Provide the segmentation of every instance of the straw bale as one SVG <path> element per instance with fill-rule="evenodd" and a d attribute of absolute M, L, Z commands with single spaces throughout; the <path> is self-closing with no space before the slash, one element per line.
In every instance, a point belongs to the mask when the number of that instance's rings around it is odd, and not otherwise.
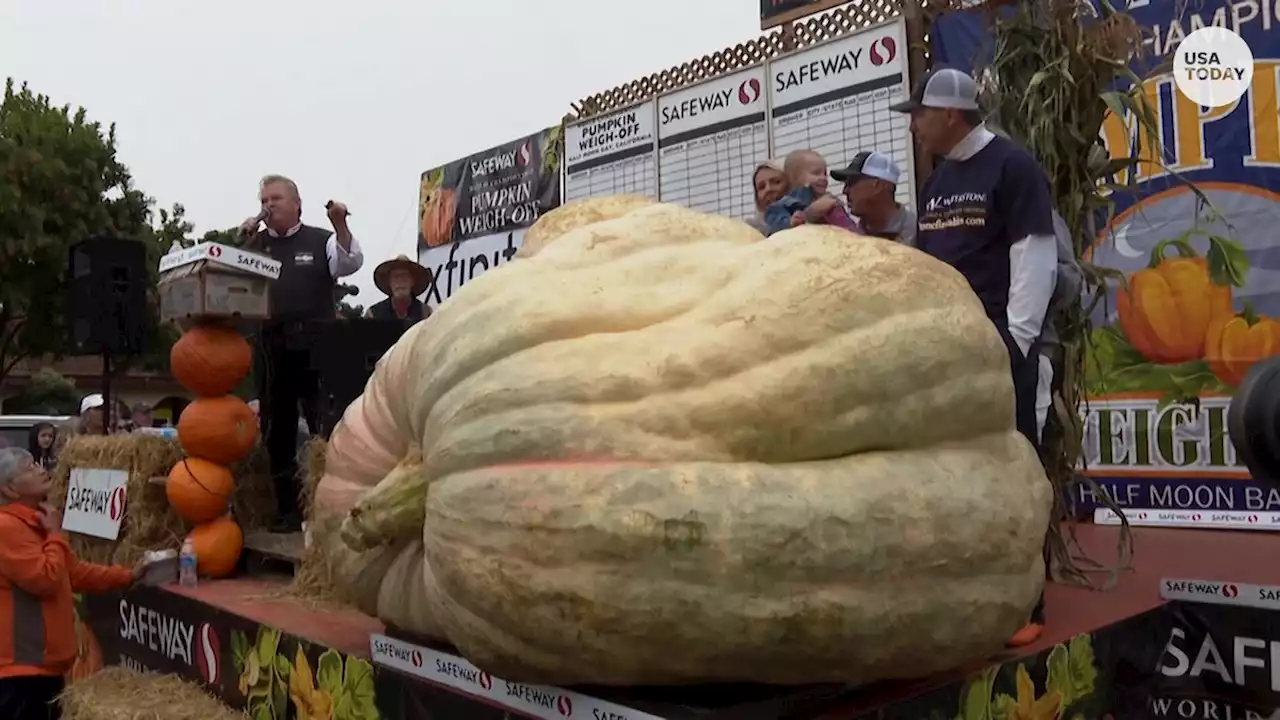
<path fill-rule="evenodd" d="M 126 509 L 119 537 L 115 542 L 74 533 L 70 533 L 70 544 L 79 558 L 93 562 L 132 565 L 148 550 L 176 546 L 187 531 L 183 522 L 169 505 L 163 485 L 151 484 L 150 478 L 164 475 L 184 455 L 177 441 L 157 436 L 138 434 L 124 434 L 111 436 L 94 436 L 82 435 L 70 438 L 59 454 L 53 477 L 53 500 L 59 508 L 64 507 L 71 468 L 125 469 L 129 473 L 126 491 Z"/>
<path fill-rule="evenodd" d="M 349 605 L 348 599 L 341 593 L 333 567 L 324 557 L 323 550 L 337 531 L 341 520 L 333 519 L 322 522 L 315 522 L 312 504 L 315 489 L 324 473 L 327 444 L 323 438 L 314 438 L 303 447 L 304 473 L 300 502 L 308 522 L 309 546 L 295 574 L 289 593 L 293 597 L 306 601 L 323 605 Z"/>
<path fill-rule="evenodd" d="M 234 467 L 234 474 L 237 479 L 237 485 L 232 501 L 233 514 L 245 532 L 266 528 L 275 518 L 277 510 L 273 485 L 271 481 L 268 455 L 264 444 L 260 441 L 248 456 Z"/>
<path fill-rule="evenodd" d="M 114 665 L 70 684 L 59 698 L 64 720 L 245 720 L 249 715 L 232 709 L 196 685 L 173 675 L 139 672 Z"/>
<path fill-rule="evenodd" d="M 129 472 L 125 513 L 119 538 L 116 542 L 73 533 L 69 536 L 71 544 L 78 557 L 91 562 L 132 565 L 148 550 L 177 547 L 191 527 L 173 511 L 168 501 L 163 484 L 152 483 L 152 478 L 167 476 L 173 465 L 185 456 L 178 441 L 158 436 L 135 433 L 107 436 L 78 435 L 69 439 L 58 454 L 58 464 L 53 473 L 53 492 L 51 498 L 59 508 L 64 506 L 71 468 L 75 467 L 121 469 Z M 263 527 L 271 518 L 276 508 L 269 474 L 265 469 L 264 451 L 257 450 L 236 467 L 237 486 L 232 501 L 233 514 L 246 530 Z"/>

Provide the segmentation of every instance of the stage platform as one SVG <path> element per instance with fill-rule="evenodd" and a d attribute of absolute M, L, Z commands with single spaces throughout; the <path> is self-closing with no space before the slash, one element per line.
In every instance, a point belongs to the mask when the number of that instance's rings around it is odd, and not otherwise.
<path fill-rule="evenodd" d="M 1280 538 L 1266 533 L 1136 528 L 1133 569 L 1121 575 L 1115 588 L 1105 592 L 1050 584 L 1047 590 L 1048 631 L 1036 645 L 976 661 L 945 676 L 859 688 L 730 686 L 683 688 L 548 688 L 509 683 L 478 670 L 449 649 L 416 642 L 353 610 L 316 607 L 285 595 L 286 580 L 243 579 L 208 582 L 194 589 L 139 587 L 122 594 L 86 598 L 87 614 L 107 662 L 181 674 L 204 683 L 234 706 L 257 709 L 255 717 L 295 717 L 297 703 L 330 704 L 334 720 L 425 718 L 499 719 L 508 716 L 618 720 L 703 718 L 829 720 L 997 717 L 968 714 L 980 696 L 994 709 L 1002 703 L 1040 703 L 1038 714 L 998 715 L 1007 718 L 1060 717 L 1048 712 L 1056 694 L 1061 718 L 1101 718 L 1121 705 L 1132 708 L 1116 718 L 1201 716 L 1176 713 L 1137 715 L 1134 706 L 1145 707 L 1159 688 L 1116 692 L 1110 686 L 1122 676 L 1134 686 L 1133 672 L 1154 677 L 1172 628 L 1181 621 L 1161 606 L 1160 579 L 1180 578 L 1280 586 L 1280 568 L 1267 561 Z M 1081 545 L 1094 558 L 1105 563 L 1114 559 L 1119 528 L 1082 524 L 1075 527 Z M 1018 679 L 1025 671 L 1035 693 L 1019 692 Z M 1222 651 L 1229 667 L 1231 642 L 1227 639 Z"/>

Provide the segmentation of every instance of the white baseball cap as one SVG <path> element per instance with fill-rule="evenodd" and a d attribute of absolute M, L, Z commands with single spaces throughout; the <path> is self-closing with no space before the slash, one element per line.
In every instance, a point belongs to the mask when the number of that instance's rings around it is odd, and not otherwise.
<path fill-rule="evenodd" d="M 922 107 L 974 111 L 979 109 L 977 84 L 971 76 L 961 71 L 948 68 L 941 68 L 930 72 L 922 80 L 906 100 L 890 106 L 891 111 L 902 113 L 910 113 Z"/>
<path fill-rule="evenodd" d="M 883 180 L 895 185 L 899 182 L 901 175 L 900 169 L 893 159 L 882 153 L 875 151 L 864 151 L 857 154 L 846 169 L 832 171 L 830 174 L 833 179 L 848 184 L 855 182 L 860 178 L 867 177 Z"/>
<path fill-rule="evenodd" d="M 84 397 L 80 405 L 80 413 L 83 414 L 89 410 L 101 407 L 105 404 L 103 395 L 99 393 L 94 393 Z"/>

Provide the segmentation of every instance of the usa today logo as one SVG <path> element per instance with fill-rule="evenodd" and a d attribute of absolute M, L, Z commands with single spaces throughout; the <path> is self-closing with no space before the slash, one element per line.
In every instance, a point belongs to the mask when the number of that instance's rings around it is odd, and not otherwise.
<path fill-rule="evenodd" d="M 1184 38 L 1175 51 L 1173 74 L 1176 86 L 1186 97 L 1202 107 L 1216 108 L 1229 105 L 1239 100 L 1247 91 L 1252 80 L 1254 57 L 1248 45 L 1240 35 L 1226 28 L 1212 26 L 1199 29 Z"/>

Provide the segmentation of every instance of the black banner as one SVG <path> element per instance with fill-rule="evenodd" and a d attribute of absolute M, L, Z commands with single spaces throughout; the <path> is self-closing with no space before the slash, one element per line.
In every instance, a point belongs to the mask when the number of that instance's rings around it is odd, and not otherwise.
<path fill-rule="evenodd" d="M 848 1 L 846 0 L 760 0 L 760 12 L 761 28 L 766 29 L 812 14 L 829 9 Z"/>
<path fill-rule="evenodd" d="M 421 176 L 418 237 L 420 250 L 478 237 L 501 234 L 532 225 L 540 215 L 560 205 L 560 159 L 563 153 L 563 131 L 561 126 L 556 126 L 424 172 Z"/>
<path fill-rule="evenodd" d="M 254 720 L 285 720 L 289 718 L 331 718 L 335 720 L 378 720 L 381 716 L 377 703 L 374 669 L 368 660 L 327 648 L 181 594 L 142 585 L 128 591 L 85 596 L 86 619 L 101 648 L 104 665 L 123 665 L 137 670 L 175 674 L 201 684 L 233 708 L 246 710 Z"/>
<path fill-rule="evenodd" d="M 1159 660 L 1148 672 L 1144 682 L 1116 682 L 1117 705 L 1136 711 L 1141 707 L 1148 713 L 1140 717 L 1218 720 L 1261 720 L 1280 710 L 1280 611 L 1228 605 L 1179 602 L 1171 602 L 1162 607 L 1158 622 L 1144 629 L 1150 633 L 1147 642 L 1160 644 Z M 1136 625 L 1130 628 L 1135 642 L 1142 640 Z M 1115 717 L 1130 717 L 1117 712 Z"/>

